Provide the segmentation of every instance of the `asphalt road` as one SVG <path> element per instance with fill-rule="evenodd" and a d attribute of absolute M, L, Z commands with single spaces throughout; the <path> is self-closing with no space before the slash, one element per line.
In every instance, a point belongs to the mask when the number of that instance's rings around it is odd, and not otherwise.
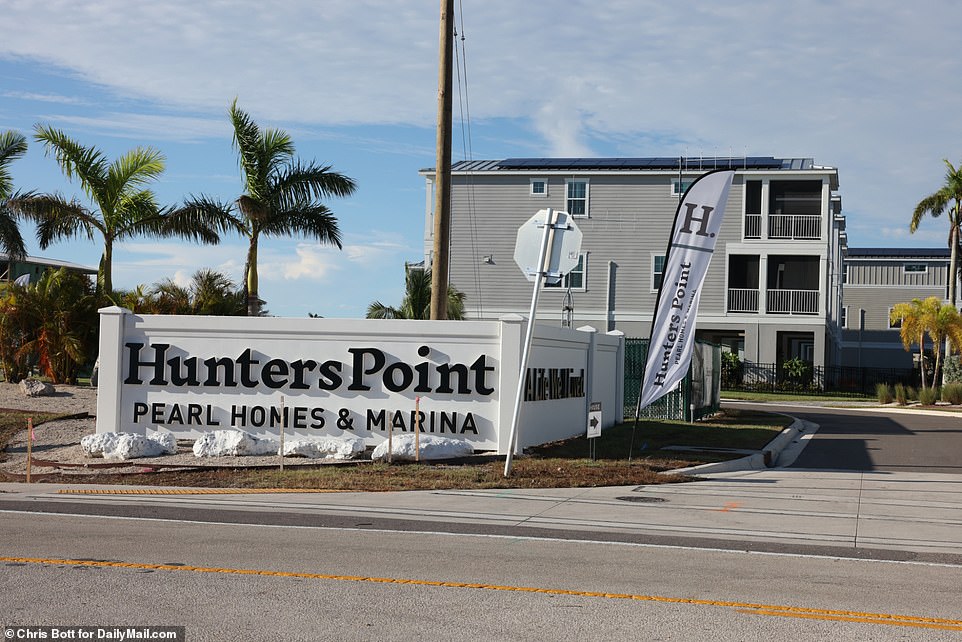
<path fill-rule="evenodd" d="M 642 488 L 458 493 L 356 494 L 263 497 L 63 496 L 34 484 L 27 493 L 10 487 L 0 498 L 0 615 L 6 630 L 32 624 L 116 626 L 184 625 L 190 640 L 544 640 L 600 638 L 614 640 L 962 640 L 962 557 L 937 554 L 940 536 L 946 550 L 957 550 L 956 534 L 962 523 L 955 476 L 925 474 L 958 470 L 961 419 L 801 407 L 779 408 L 822 426 L 790 470 L 725 475 L 700 483 Z M 923 495 L 878 477 L 906 477 L 905 485 L 942 489 Z M 876 550 L 875 546 L 902 541 L 900 550 Z M 620 501 L 631 494 L 655 503 Z"/>
<path fill-rule="evenodd" d="M 947 473 L 962 474 L 962 414 L 954 415 L 945 412 L 935 415 L 911 411 L 896 412 L 821 408 L 787 404 L 758 404 L 751 407 L 784 412 L 819 425 L 818 431 L 793 464 L 791 468 L 871 471 Z"/>
<path fill-rule="evenodd" d="M 1 523 L 0 591 L 5 629 L 39 623 L 106 626 L 184 625 L 189 640 L 442 640 L 547 640 L 596 638 L 614 640 L 962 640 L 958 586 L 960 566 L 749 553 L 706 549 L 420 532 L 375 532 L 347 529 L 275 527 L 41 515 L 4 515 Z"/>

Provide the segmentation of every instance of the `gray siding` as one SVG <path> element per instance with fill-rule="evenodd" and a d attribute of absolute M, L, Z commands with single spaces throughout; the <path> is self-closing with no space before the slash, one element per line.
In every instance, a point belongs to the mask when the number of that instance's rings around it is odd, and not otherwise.
<path fill-rule="evenodd" d="M 944 287 L 946 283 L 947 266 L 945 262 L 921 261 L 909 261 L 850 261 L 846 267 L 846 284 L 853 285 L 896 286 L 923 287 L 931 288 L 942 286 L 942 293 L 938 296 L 944 296 Z M 917 264 L 925 264 L 927 268 L 926 272 L 920 273 L 905 272 L 904 267 L 906 263 Z"/>
<path fill-rule="evenodd" d="M 466 294 L 465 305 L 468 318 L 495 318 L 508 313 L 528 314 L 533 285 L 524 277 L 513 258 L 518 227 L 543 208 L 566 210 L 566 179 L 588 180 L 588 216 L 574 219 L 583 234 L 582 252 L 586 255 L 584 288 L 572 290 L 574 327 L 589 324 L 603 331 L 616 328 L 631 336 L 646 336 L 658 294 L 652 290 L 652 257 L 665 254 L 679 198 L 671 193 L 677 173 L 613 172 L 552 173 L 547 171 L 514 172 L 487 168 L 472 174 L 455 172 L 452 178 L 452 202 L 450 264 L 450 283 Z M 815 315 L 727 314 L 728 253 L 744 255 L 770 255 L 786 259 L 794 257 L 815 257 L 814 268 L 837 253 L 830 243 L 833 232 L 825 198 L 821 240 L 776 241 L 743 238 L 745 180 L 790 180 L 776 171 L 736 173 L 713 259 L 702 288 L 698 329 L 726 332 L 728 336 L 743 336 L 750 325 L 767 341 L 769 334 L 796 324 L 815 333 L 820 354 L 832 339 L 823 298 L 821 313 Z M 541 320 L 561 323 L 565 288 L 543 288 L 537 314 Z M 547 196 L 531 195 L 531 178 L 547 181 Z M 827 168 L 807 175 L 834 185 L 835 171 Z M 817 273 L 805 283 L 826 292 Z M 774 347 L 764 346 L 765 355 L 773 354 Z M 752 347 L 750 359 L 763 347 Z M 686 181 L 697 175 L 685 173 Z"/>
<path fill-rule="evenodd" d="M 844 306 L 848 308 L 847 317 L 847 327 L 851 330 L 858 330 L 859 309 L 865 310 L 865 330 L 888 330 L 888 321 L 889 309 L 897 303 L 910 301 L 914 298 L 926 298 L 930 296 L 935 296 L 941 299 L 944 295 L 944 290 L 939 287 L 930 288 L 896 287 L 891 286 L 883 288 L 859 286 L 854 286 L 847 284 L 844 289 Z M 898 335 L 898 330 L 891 330 L 893 335 Z"/>

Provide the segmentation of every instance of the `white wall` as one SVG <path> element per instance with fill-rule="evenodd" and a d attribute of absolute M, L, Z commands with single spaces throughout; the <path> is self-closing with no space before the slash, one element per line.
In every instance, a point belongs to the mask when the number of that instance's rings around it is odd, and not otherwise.
<path fill-rule="evenodd" d="M 389 428 L 401 434 L 415 430 L 415 403 L 423 413 L 421 431 L 469 441 L 476 450 L 506 452 L 521 359 L 525 320 L 512 314 L 499 321 L 439 321 L 307 319 L 136 315 L 120 307 L 101 309 L 100 368 L 97 432 L 169 431 L 179 438 L 195 438 L 208 430 L 234 428 L 276 438 L 283 425 L 286 436 L 354 434 L 373 446 L 386 438 Z M 537 325 L 529 365 L 529 381 L 541 384 L 533 399 L 522 404 L 518 449 L 585 433 L 588 401 L 602 401 L 605 428 L 621 420 L 624 342 L 620 332 L 602 336 L 589 327 L 576 330 Z"/>

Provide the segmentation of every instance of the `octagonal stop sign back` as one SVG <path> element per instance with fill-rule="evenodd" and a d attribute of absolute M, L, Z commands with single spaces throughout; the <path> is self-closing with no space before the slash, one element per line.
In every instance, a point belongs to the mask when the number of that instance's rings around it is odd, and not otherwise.
<path fill-rule="evenodd" d="M 514 258 L 519 267 L 529 281 L 534 281 L 540 272 L 546 272 L 548 284 L 555 284 L 578 264 L 583 234 L 567 212 L 541 209 L 518 229 Z M 553 234 L 549 236 L 550 247 L 547 252 L 546 266 L 539 266 L 538 262 L 545 231 L 544 227 L 550 211 L 554 216 Z"/>

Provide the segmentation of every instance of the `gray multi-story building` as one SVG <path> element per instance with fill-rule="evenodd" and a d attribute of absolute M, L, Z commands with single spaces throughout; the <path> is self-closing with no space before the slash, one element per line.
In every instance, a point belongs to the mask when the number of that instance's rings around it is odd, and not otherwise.
<path fill-rule="evenodd" d="M 918 354 L 905 350 L 900 337 L 898 321 L 892 321 L 890 314 L 894 305 L 917 298 L 922 299 L 934 296 L 947 303 L 948 278 L 950 254 L 949 248 L 924 249 L 915 248 L 849 248 L 845 259 L 844 298 L 842 319 L 843 333 L 842 354 L 845 365 L 867 367 L 912 368 Z"/>
<path fill-rule="evenodd" d="M 841 359 L 841 258 L 846 242 L 836 168 L 816 165 L 810 158 L 739 157 L 722 159 L 654 158 L 515 159 L 459 162 L 452 167 L 450 283 L 465 293 L 468 318 L 497 318 L 507 313 L 528 314 L 532 287 L 513 260 L 517 228 L 539 210 L 550 207 L 570 213 L 584 235 L 578 264 L 557 286 L 544 288 L 537 316 L 541 322 L 593 326 L 603 331 L 618 329 L 630 337 L 648 337 L 668 240 L 678 202 L 688 185 L 707 170 L 725 168 L 736 170 L 714 256 L 702 290 L 697 324 L 699 337 L 718 342 L 752 363 L 777 363 L 797 356 L 819 365 L 836 365 Z M 433 243 L 434 169 L 420 171 L 426 180 L 425 259 L 430 266 Z"/>

